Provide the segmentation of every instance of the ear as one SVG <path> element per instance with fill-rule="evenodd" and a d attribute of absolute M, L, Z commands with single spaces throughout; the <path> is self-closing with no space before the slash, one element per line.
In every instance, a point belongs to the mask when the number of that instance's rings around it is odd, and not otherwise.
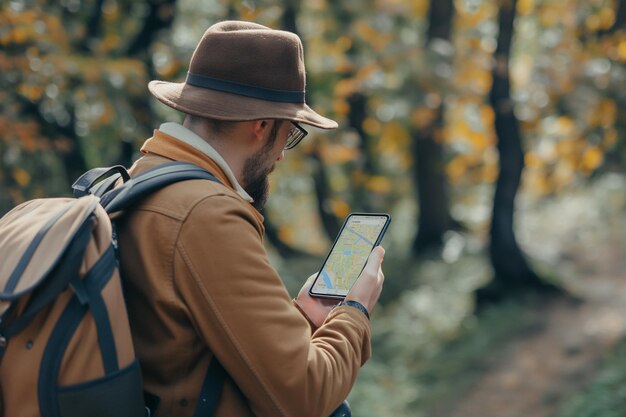
<path fill-rule="evenodd" d="M 251 121 L 251 125 L 252 133 L 253 138 L 258 141 L 263 141 L 266 137 L 272 126 L 272 120 L 255 120 Z"/>

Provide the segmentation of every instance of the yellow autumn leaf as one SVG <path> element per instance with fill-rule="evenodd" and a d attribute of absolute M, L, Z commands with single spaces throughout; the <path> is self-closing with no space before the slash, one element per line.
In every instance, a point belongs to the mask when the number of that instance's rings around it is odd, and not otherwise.
<path fill-rule="evenodd" d="M 488 135 L 484 133 L 479 132 L 471 131 L 467 137 L 467 139 L 475 149 L 482 150 L 486 149 L 490 145 Z"/>
<path fill-rule="evenodd" d="M 436 116 L 436 111 L 430 108 L 426 107 L 420 107 L 416 109 L 411 113 L 411 123 L 413 127 L 420 129 L 426 128 L 428 126 L 435 120 Z"/>
<path fill-rule="evenodd" d="M 121 9 L 116 1 L 105 1 L 102 8 L 103 16 L 106 21 L 112 22 L 119 19 L 121 13 Z"/>
<path fill-rule="evenodd" d="M 613 100 L 609 99 L 605 99 L 601 101 L 601 102 L 598 110 L 600 114 L 600 124 L 605 127 L 613 126 L 615 122 L 617 115 L 617 105 Z"/>
<path fill-rule="evenodd" d="M 602 23 L 601 20 L 600 16 L 594 14 L 587 17 L 585 21 L 585 25 L 588 31 L 590 32 L 594 32 L 600 29 Z"/>
<path fill-rule="evenodd" d="M 387 193 L 391 191 L 392 187 L 392 183 L 388 178 L 381 176 L 373 176 L 368 179 L 366 184 L 366 188 L 370 191 L 376 193 Z"/>
<path fill-rule="evenodd" d="M 333 109 L 334 113 L 340 116 L 344 116 L 348 114 L 350 107 L 346 100 L 341 98 L 338 98 L 333 100 Z"/>
<path fill-rule="evenodd" d="M 354 148 L 342 145 L 329 145 L 321 148 L 322 157 L 325 162 L 329 164 L 340 164 L 352 161 L 359 157 L 359 151 Z"/>
<path fill-rule="evenodd" d="M 562 16 L 553 8 L 546 8 L 548 9 L 539 14 L 539 18 L 542 26 L 546 28 L 550 28 L 558 24 L 562 20 Z"/>
<path fill-rule="evenodd" d="M 354 65 L 351 60 L 347 59 L 344 57 L 343 59 L 339 59 L 338 61 L 335 69 L 337 73 L 347 73 L 353 70 L 354 69 Z"/>
<path fill-rule="evenodd" d="M 552 177 L 552 182 L 555 189 L 560 189 L 571 184 L 575 176 L 575 171 L 573 161 L 566 159 L 559 162 L 556 167 L 554 173 Z"/>
<path fill-rule="evenodd" d="M 340 36 L 337 40 L 335 44 L 336 47 L 343 52 L 344 52 L 351 48 L 352 44 L 353 43 L 351 38 L 347 36 Z"/>
<path fill-rule="evenodd" d="M 52 31 L 57 31 L 62 29 L 62 25 L 61 21 L 57 16 L 51 15 L 47 15 L 46 17 L 46 21 L 48 29 Z"/>
<path fill-rule="evenodd" d="M 544 166 L 544 162 L 540 156 L 536 153 L 531 151 L 526 153 L 524 158 L 525 166 L 530 169 L 538 169 Z"/>
<path fill-rule="evenodd" d="M 463 176 L 467 170 L 467 164 L 466 160 L 463 155 L 460 155 L 455 158 L 448 164 L 446 168 L 446 172 L 451 181 L 456 182 L 460 180 Z"/>
<path fill-rule="evenodd" d="M 379 70 L 379 66 L 375 61 L 371 63 L 364 66 L 358 70 L 355 78 L 360 79 L 358 80 L 363 80 L 367 78 Z"/>
<path fill-rule="evenodd" d="M 623 60 L 621 61 L 626 61 L 626 40 L 622 40 L 619 44 L 617 48 L 618 53 L 617 54 L 619 59 Z"/>
<path fill-rule="evenodd" d="M 103 40 L 100 45 L 100 49 L 104 52 L 109 52 L 119 46 L 121 39 L 117 34 L 108 34 Z"/>
<path fill-rule="evenodd" d="M 22 27 L 18 27 L 13 30 L 12 35 L 12 39 L 13 43 L 18 44 L 19 44 L 23 43 L 27 41 L 29 37 L 29 32 L 26 28 Z"/>
<path fill-rule="evenodd" d="M 542 195 L 549 194 L 552 190 L 552 186 L 549 180 L 544 174 L 539 172 L 535 172 L 525 171 L 524 176 L 524 186 L 532 190 L 535 194 Z"/>
<path fill-rule="evenodd" d="M 284 224 L 279 227 L 278 234 L 279 239 L 283 242 L 289 243 L 293 241 L 294 237 L 294 231 L 292 226 L 285 224 Z"/>
<path fill-rule="evenodd" d="M 601 165 L 604 159 L 604 154 L 601 148 L 595 146 L 587 149 L 584 153 L 582 157 L 580 165 L 582 170 L 587 173 L 589 173 L 593 171 Z"/>
<path fill-rule="evenodd" d="M 574 141 L 572 140 L 561 140 L 556 143 L 555 147 L 557 154 L 561 157 L 569 156 L 575 153 L 576 149 L 576 145 Z"/>
<path fill-rule="evenodd" d="M 375 118 L 371 117 L 368 117 L 364 120 L 363 124 L 363 128 L 366 133 L 370 135 L 376 135 L 380 133 L 381 127 L 381 125 L 379 121 Z"/>
<path fill-rule="evenodd" d="M 489 183 L 493 183 L 497 180 L 499 172 L 499 167 L 495 164 L 486 164 L 482 166 L 481 175 L 482 179 L 481 177 L 482 182 Z"/>
<path fill-rule="evenodd" d="M 379 152 L 390 151 L 388 150 L 402 152 L 406 146 L 408 146 L 410 139 L 409 133 L 406 128 L 396 121 L 392 121 L 383 125 L 379 141 L 377 145 L 377 151 Z"/>
<path fill-rule="evenodd" d="M 379 34 L 371 25 L 370 23 L 364 20 L 359 20 L 354 26 L 356 30 L 357 35 L 364 39 L 364 40 L 369 41 L 375 39 Z"/>
<path fill-rule="evenodd" d="M 350 212 L 350 208 L 348 204 L 344 201 L 337 198 L 334 198 L 330 200 L 330 207 L 333 214 L 339 218 L 343 218 L 347 216 Z"/>
<path fill-rule="evenodd" d="M 383 51 L 389 44 L 394 39 L 392 35 L 387 33 L 382 33 L 370 40 L 371 43 L 374 49 L 379 52 Z"/>
<path fill-rule="evenodd" d="M 40 99 L 43 94 L 43 88 L 37 85 L 32 85 L 23 83 L 18 86 L 18 92 L 25 97 L 32 101 L 36 101 Z"/>
<path fill-rule="evenodd" d="M 605 7 L 603 8 L 602 8 L 599 14 L 600 26 L 603 29 L 608 29 L 614 24 L 615 20 L 615 13 L 613 9 L 609 7 Z"/>
<path fill-rule="evenodd" d="M 555 126 L 555 132 L 560 135 L 568 136 L 573 132 L 575 125 L 574 120 L 570 117 L 562 116 L 557 119 Z"/>
<path fill-rule="evenodd" d="M 31 179 L 31 177 L 29 173 L 25 170 L 19 167 L 16 167 L 13 171 L 13 176 L 15 180 L 21 187 L 25 187 L 26 186 L 30 183 Z"/>
<path fill-rule="evenodd" d="M 519 1 L 517 5 L 517 11 L 521 16 L 530 15 L 534 10 L 535 4 L 534 0 L 519 0 Z"/>
<path fill-rule="evenodd" d="M 609 148 L 616 144 L 617 143 L 618 135 L 617 131 L 615 128 L 611 128 L 606 131 L 604 138 L 603 143 L 605 147 Z"/>
<path fill-rule="evenodd" d="M 253 21 L 257 21 L 257 20 L 259 16 L 262 11 L 260 8 L 256 8 L 252 9 L 247 7 L 245 9 L 240 12 L 240 17 L 241 15 L 242 20 Z"/>
<path fill-rule="evenodd" d="M 408 169 L 413 165 L 413 158 L 411 154 L 409 153 L 404 153 L 400 155 L 400 160 L 399 158 L 401 168 Z"/>
<path fill-rule="evenodd" d="M 358 87 L 358 83 L 355 79 L 349 78 L 348 79 L 344 79 L 337 82 L 334 90 L 335 96 L 342 97 L 346 97 L 357 91 Z"/>
<path fill-rule="evenodd" d="M 352 181 L 355 186 L 359 186 L 363 184 L 365 182 L 366 178 L 365 173 L 364 175 L 363 171 L 357 169 L 353 171 L 351 175 Z"/>
<path fill-rule="evenodd" d="M 411 13 L 413 17 L 424 17 L 426 14 L 428 10 L 429 6 L 429 2 L 425 0 L 415 0 L 410 2 L 412 6 L 411 9 Z"/>

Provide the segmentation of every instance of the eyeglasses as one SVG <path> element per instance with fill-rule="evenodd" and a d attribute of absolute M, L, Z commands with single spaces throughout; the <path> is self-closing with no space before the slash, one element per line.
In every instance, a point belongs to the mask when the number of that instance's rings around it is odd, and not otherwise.
<path fill-rule="evenodd" d="M 289 132 L 287 138 L 286 144 L 284 148 L 285 150 L 289 150 L 293 148 L 300 143 L 301 140 L 305 138 L 308 132 L 295 122 L 292 121 L 293 127 Z"/>

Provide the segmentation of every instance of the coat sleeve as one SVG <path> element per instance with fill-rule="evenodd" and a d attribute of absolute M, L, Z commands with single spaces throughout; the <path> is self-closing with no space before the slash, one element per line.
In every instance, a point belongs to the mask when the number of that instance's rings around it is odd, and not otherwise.
<path fill-rule="evenodd" d="M 175 286 L 188 308 L 191 320 L 200 336 L 221 363 L 247 399 L 254 414 L 258 416 L 325 416 L 330 414 L 347 396 L 354 383 L 359 369 L 370 356 L 370 323 L 360 311 L 349 307 L 334 308 L 322 326 L 313 333 L 310 325 L 293 304 L 279 276 L 269 263 L 259 230 L 255 225 L 256 220 L 246 207 L 231 196 L 213 196 L 204 200 L 193 209 L 183 224 L 176 247 L 175 268 Z"/>

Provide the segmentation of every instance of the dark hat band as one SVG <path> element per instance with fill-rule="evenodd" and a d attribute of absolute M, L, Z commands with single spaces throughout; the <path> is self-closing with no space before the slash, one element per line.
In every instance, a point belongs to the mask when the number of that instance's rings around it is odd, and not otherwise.
<path fill-rule="evenodd" d="M 282 90 L 277 90 L 233 82 L 197 74 L 188 73 L 186 83 L 197 87 L 225 92 L 248 97 L 277 102 L 298 103 L 305 103 L 305 92 Z"/>

